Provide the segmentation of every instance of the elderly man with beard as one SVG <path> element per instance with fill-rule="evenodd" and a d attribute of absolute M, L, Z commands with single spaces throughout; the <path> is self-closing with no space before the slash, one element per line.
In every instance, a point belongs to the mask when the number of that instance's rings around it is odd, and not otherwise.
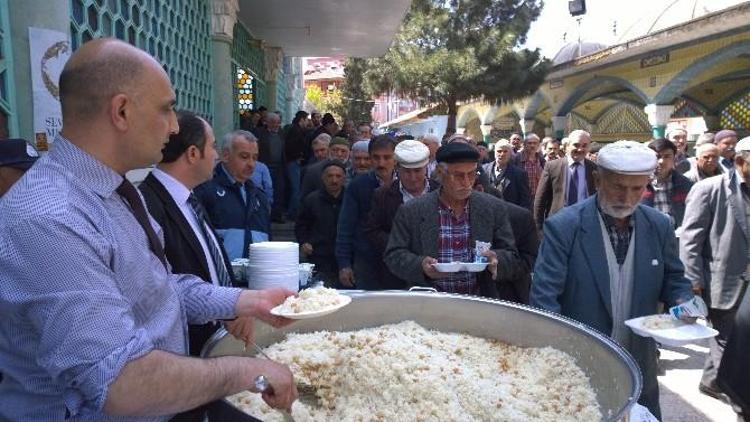
<path fill-rule="evenodd" d="M 668 217 L 652 208 L 638 204 L 656 166 L 656 154 L 644 145 L 631 141 L 619 141 L 602 148 L 598 158 L 597 183 L 598 193 L 573 206 L 563 209 L 545 222 L 544 236 L 534 270 L 530 301 L 531 305 L 559 313 L 591 326 L 609 335 L 633 355 L 643 374 L 644 386 L 639 402 L 658 418 L 660 414 L 657 374 L 657 349 L 653 339 L 635 336 L 625 325 L 624 320 L 658 313 L 660 301 L 671 306 L 693 297 L 692 288 L 685 276 L 678 254 L 674 231 Z"/>
<path fill-rule="evenodd" d="M 365 228 L 365 232 L 377 256 L 377 261 L 380 265 L 379 272 L 381 274 L 380 287 L 384 289 L 402 289 L 406 287 L 406 282 L 400 279 L 390 272 L 382 261 L 382 257 L 386 247 L 396 213 L 402 205 L 436 188 L 439 184 L 428 179 L 426 173 L 426 168 L 429 158 L 429 150 L 423 143 L 413 140 L 405 140 L 398 144 L 395 149 L 398 179 L 394 180 L 389 186 L 383 186 L 377 189 L 374 194 L 372 209 Z"/>
<path fill-rule="evenodd" d="M 437 153 L 438 169 L 442 183 L 439 189 L 412 200 L 401 206 L 395 217 L 385 254 L 385 262 L 395 275 L 409 284 L 433 287 L 441 291 L 499 298 L 497 271 L 509 271 L 513 269 L 518 256 L 505 202 L 490 195 L 472 190 L 478 174 L 476 168 L 479 154 L 472 146 L 462 142 L 454 142 L 441 148 Z M 456 262 L 474 262 L 478 257 L 475 253 L 475 240 L 490 243 L 490 249 L 482 253 L 489 264 L 481 273 L 467 272 L 444 273 L 437 270 L 433 264 Z"/>

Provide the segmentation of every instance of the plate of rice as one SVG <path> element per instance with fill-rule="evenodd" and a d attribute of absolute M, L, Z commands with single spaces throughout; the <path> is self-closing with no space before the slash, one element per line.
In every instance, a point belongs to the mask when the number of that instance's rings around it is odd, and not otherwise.
<path fill-rule="evenodd" d="M 340 309 L 349 304 L 352 300 L 350 296 L 340 294 L 338 290 L 324 287 L 317 287 L 303 290 L 296 296 L 290 296 L 282 304 L 277 306 L 270 311 L 271 314 L 291 319 L 307 319 L 319 317 L 335 312 Z"/>
<path fill-rule="evenodd" d="M 716 336 L 719 332 L 714 329 L 705 325 L 700 321 L 691 324 L 675 318 L 668 314 L 659 314 L 636 318 L 625 321 L 625 324 L 632 329 L 635 334 L 645 337 L 652 337 L 658 342 L 670 346 L 681 346 L 692 343 L 704 339 Z"/>

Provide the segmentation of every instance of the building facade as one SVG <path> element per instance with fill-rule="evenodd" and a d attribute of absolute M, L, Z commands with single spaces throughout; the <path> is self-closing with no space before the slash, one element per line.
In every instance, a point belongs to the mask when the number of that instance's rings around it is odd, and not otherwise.
<path fill-rule="evenodd" d="M 302 106 L 303 90 L 300 58 L 287 57 L 282 49 L 253 36 L 253 30 L 238 19 L 239 0 L 81 0 L 59 1 L 29 0 L 2 0 L 0 4 L 0 137 L 22 137 L 29 140 L 38 139 L 33 122 L 35 106 L 31 75 L 29 28 L 39 28 L 67 34 L 69 41 L 66 53 L 71 53 L 89 40 L 104 37 L 116 37 L 148 52 L 163 65 L 177 93 L 178 108 L 194 111 L 211 121 L 218 135 L 238 126 L 240 115 L 262 105 L 273 111 L 280 111 L 285 122 Z M 52 86 L 58 82 L 51 78 Z"/>

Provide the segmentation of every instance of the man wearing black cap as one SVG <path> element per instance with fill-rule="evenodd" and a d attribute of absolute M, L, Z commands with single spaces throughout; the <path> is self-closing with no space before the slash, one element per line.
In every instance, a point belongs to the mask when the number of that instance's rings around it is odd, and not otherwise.
<path fill-rule="evenodd" d="M 415 198 L 402 206 L 396 215 L 385 252 L 385 262 L 395 275 L 411 284 L 433 287 L 441 291 L 478 295 L 490 297 L 499 297 L 497 277 L 498 270 L 511 272 L 518 255 L 504 202 L 490 195 L 473 190 L 477 172 L 478 151 L 468 144 L 458 142 L 449 144 L 439 149 L 436 156 L 441 184 L 440 189 Z M 438 272 L 433 264 L 456 262 L 474 262 L 477 257 L 475 253 L 475 240 L 490 243 L 490 249 L 482 253 L 489 265 L 480 273 L 462 271 L 453 273 Z"/>
<path fill-rule="evenodd" d="M 39 157 L 38 153 L 34 147 L 26 141 L 22 139 L 8 139 L 4 140 L 0 140 L 0 197 L 2 197 L 25 173 Z"/>

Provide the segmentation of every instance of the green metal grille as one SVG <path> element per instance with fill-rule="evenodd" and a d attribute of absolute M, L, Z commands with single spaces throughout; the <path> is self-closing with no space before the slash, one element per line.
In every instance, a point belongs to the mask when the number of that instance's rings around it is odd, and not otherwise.
<path fill-rule="evenodd" d="M 12 51 L 10 41 L 10 27 L 8 17 L 8 2 L 4 1 L 0 1 L 0 115 L 0 138 L 18 136 L 18 126 L 17 117 L 15 113 L 15 88 L 13 82 L 13 69 L 11 53 Z"/>
<path fill-rule="evenodd" d="M 73 51 L 90 39 L 114 36 L 148 52 L 160 61 L 170 78 L 177 94 L 178 108 L 191 110 L 210 119 L 212 114 L 211 42 L 210 30 L 210 0 L 71 0 L 71 22 L 70 27 Z"/>
<path fill-rule="evenodd" d="M 235 127 L 238 127 L 240 114 L 247 110 L 267 104 L 265 77 L 265 60 L 263 50 L 258 46 L 254 46 L 260 42 L 254 39 L 241 23 L 236 23 L 233 29 L 233 41 L 231 49 L 231 54 L 233 66 L 234 94 L 235 101 L 233 102 Z M 247 75 L 251 81 L 249 91 L 243 85 L 247 84 L 248 78 L 240 81 L 242 74 Z M 247 104 L 247 95 L 251 97 L 251 104 Z"/>
<path fill-rule="evenodd" d="M 728 128 L 738 130 L 745 130 L 750 129 L 750 93 L 748 93 L 729 104 L 725 109 L 721 111 L 720 123 L 722 128 Z"/>

